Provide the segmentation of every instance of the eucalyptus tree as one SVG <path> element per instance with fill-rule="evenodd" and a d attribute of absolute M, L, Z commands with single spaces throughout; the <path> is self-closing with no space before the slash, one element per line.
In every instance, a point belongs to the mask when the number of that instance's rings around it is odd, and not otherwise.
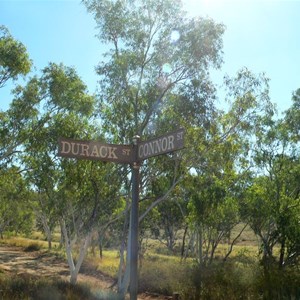
<path fill-rule="evenodd" d="M 58 138 L 63 137 L 86 140 L 100 140 L 104 138 L 99 129 L 99 125 L 93 117 L 94 109 L 94 97 L 88 95 L 86 87 L 73 68 L 52 64 L 42 70 L 42 76 L 29 83 L 36 85 L 36 97 L 40 98 L 44 104 L 37 117 L 36 122 L 43 122 L 39 130 L 33 133 L 24 145 L 25 150 L 21 161 L 27 168 L 26 178 L 35 189 L 37 204 L 35 209 L 51 248 L 52 230 L 56 224 L 60 225 L 66 250 L 67 259 L 70 270 L 70 281 L 75 285 L 83 260 L 86 255 L 93 231 L 106 227 L 113 219 L 118 217 L 114 214 L 119 204 L 119 181 L 115 174 L 115 167 L 103 162 L 95 161 L 79 161 L 72 159 L 58 157 Z M 79 257 L 74 258 L 74 249 L 79 245 Z M 26 98 L 26 93 L 21 93 L 20 97 Z"/>
<path fill-rule="evenodd" d="M 71 283 L 76 283 L 78 274 L 82 263 L 88 250 L 93 232 L 104 232 L 108 225 L 119 217 L 119 208 L 121 204 L 119 190 L 119 180 L 114 167 L 106 163 L 94 161 L 79 161 L 77 162 L 64 162 L 63 173 L 64 171 L 63 179 L 60 180 L 58 187 L 57 195 L 62 203 L 60 203 L 60 223 L 63 235 L 65 241 L 67 258 L 70 270 L 71 279 Z M 80 241 L 80 251 L 75 260 L 74 256 L 74 250 Z"/>
<path fill-rule="evenodd" d="M 66 137 L 76 139 L 101 139 L 101 135 L 96 129 L 97 124 L 93 122 L 94 98 L 87 93 L 87 89 L 73 68 L 51 63 L 45 67 L 40 78 L 36 77 L 32 78 L 25 87 L 19 89 L 17 101 L 27 102 L 28 97 L 38 99 L 42 107 L 37 113 L 31 124 L 39 126 L 39 130 L 33 132 L 23 145 L 24 149 L 21 162 L 27 169 L 26 178 L 36 193 L 36 203 L 35 210 L 49 242 L 51 248 L 52 230 L 56 224 L 60 224 L 65 242 L 72 283 L 76 282 L 79 270 L 88 248 L 92 231 L 96 223 L 100 223 L 101 219 L 105 220 L 103 211 L 107 210 L 110 217 L 114 206 L 112 189 L 108 189 L 107 177 L 113 178 L 113 168 L 109 168 L 105 163 L 82 161 L 78 162 L 70 159 L 57 157 L 59 137 Z M 80 257 L 75 265 L 73 254 L 75 244 L 80 244 Z"/>
<path fill-rule="evenodd" d="M 245 194 L 245 200 L 243 210 L 244 215 L 255 233 L 261 240 L 262 261 L 266 267 L 276 258 L 280 267 L 291 264 L 294 264 L 299 256 L 299 240 L 300 236 L 299 227 L 299 188 L 298 184 L 299 174 L 299 158 L 293 158 L 289 156 L 280 154 L 275 158 L 265 154 L 265 162 L 268 170 L 266 175 L 262 175 L 254 181 L 252 185 Z M 278 244 L 280 250 L 278 257 L 274 249 Z"/>
<path fill-rule="evenodd" d="M 265 117 L 274 113 L 274 108 L 269 98 L 268 91 L 268 80 L 263 74 L 255 75 L 244 67 L 232 78 L 225 76 L 224 85 L 227 89 L 226 99 L 228 103 L 224 110 L 219 110 L 213 107 L 204 107 L 203 126 L 190 128 L 188 133 L 190 137 L 187 141 L 184 160 L 190 166 L 191 171 L 183 185 L 189 202 L 186 216 L 189 226 L 188 234 L 190 243 L 197 244 L 195 250 L 198 255 L 198 260 L 201 265 L 212 262 L 216 248 L 221 241 L 229 240 L 230 244 L 228 253 L 224 257 L 225 261 L 231 252 L 235 241 L 241 233 L 234 237 L 230 236 L 232 229 L 241 222 L 240 210 L 240 196 L 244 188 L 248 186 L 252 168 L 250 157 L 254 147 L 254 135 L 258 132 Z"/>
<path fill-rule="evenodd" d="M 98 26 L 99 32 L 98 36 L 100 41 L 107 46 L 108 50 L 104 59 L 97 67 L 97 72 L 100 77 L 99 96 L 99 113 L 103 121 L 103 125 L 108 136 L 113 138 L 117 143 L 130 143 L 133 136 L 137 134 L 144 139 L 160 134 L 183 125 L 178 118 L 173 120 L 171 124 L 166 124 L 162 127 L 158 127 L 158 120 L 164 116 L 166 108 L 170 103 L 173 94 L 182 94 L 201 82 L 209 82 L 209 67 L 219 68 L 222 61 L 221 55 L 222 41 L 221 37 L 224 31 L 224 26 L 208 18 L 188 18 L 182 9 L 181 1 L 158 1 L 154 0 L 138 1 L 108 1 L 86 0 L 83 2 L 94 16 Z M 151 183 L 151 177 L 156 171 L 144 162 L 141 172 L 149 177 L 141 183 Z M 144 194 L 151 185 L 143 185 L 141 189 Z M 173 182 L 177 183 L 178 177 Z M 168 187 L 174 188 L 175 184 Z M 161 201 L 166 197 L 160 197 Z"/>
<path fill-rule="evenodd" d="M 25 102 L 17 100 L 15 96 L 12 95 L 13 99 L 3 99 L 8 102 L 12 100 L 8 109 L 5 111 L 0 110 L 0 155 L 1 209 L 1 233 L 6 230 L 30 231 L 33 224 L 33 215 L 30 209 L 30 199 L 32 195 L 30 192 L 29 186 L 25 183 L 21 174 L 22 170 L 20 166 L 15 161 L 22 150 L 22 143 L 28 138 L 33 127 L 31 127 L 32 123 L 32 119 L 36 114 L 38 102 L 30 98 Z M 30 72 L 32 64 L 25 46 L 19 41 L 14 38 L 6 27 L 0 25 L 0 88 L 4 87 L 10 80 L 14 82 L 22 76 L 24 77 Z M 18 87 L 13 91 L 13 95 L 18 93 L 19 89 Z"/>
<path fill-rule="evenodd" d="M 42 74 L 40 78 L 37 77 L 31 78 L 25 87 L 20 87 L 16 96 L 15 102 L 26 103 L 35 99 L 40 105 L 40 109 L 35 111 L 35 118 L 32 119 L 31 126 L 39 129 L 32 132 L 23 145 L 24 151 L 22 158 L 22 162 L 27 169 L 26 177 L 32 186 L 34 186 L 37 194 L 37 201 L 39 205 L 35 207 L 39 222 L 42 224 L 45 233 L 50 247 L 51 247 L 51 229 L 53 229 L 57 220 L 55 200 L 55 191 L 59 174 L 59 162 L 56 155 L 59 134 L 65 134 L 72 135 L 79 134 L 81 129 L 83 135 L 87 122 L 86 117 L 91 113 L 93 101 L 92 97 L 86 94 L 86 87 L 79 78 L 74 69 L 51 63 L 42 70 Z"/>
<path fill-rule="evenodd" d="M 188 198 L 186 219 L 189 229 L 187 233 L 189 237 L 187 241 L 188 244 L 182 256 L 187 257 L 188 251 L 192 250 L 196 254 L 197 260 L 200 265 L 211 264 L 215 256 L 215 251 L 220 243 L 229 241 L 232 246 L 236 238 L 231 236 L 231 232 L 234 227 L 241 222 L 239 211 L 239 205 L 238 196 L 240 192 L 240 182 L 243 175 L 238 173 L 235 167 L 235 162 L 240 152 L 239 146 L 234 142 L 228 142 L 215 145 L 209 145 L 210 149 L 208 153 L 204 154 L 202 158 L 206 162 L 199 166 L 184 180 L 185 199 Z M 229 251 L 224 257 L 224 261 L 230 253 Z"/>
<path fill-rule="evenodd" d="M 175 253 L 175 251 L 179 246 L 178 242 L 180 237 L 181 232 L 184 227 L 185 222 L 183 209 L 185 209 L 185 203 L 181 199 L 174 196 L 170 196 L 167 200 L 162 202 L 157 208 L 157 215 L 153 222 L 152 220 L 151 228 L 156 228 L 157 230 L 156 232 L 162 231 L 161 235 L 158 234 L 157 237 L 162 243 L 166 245 L 167 249 L 171 252 Z"/>
<path fill-rule="evenodd" d="M 23 141 L 26 135 L 25 130 L 26 124 L 30 123 L 30 119 L 34 113 L 34 109 L 31 109 L 37 104 L 30 99 L 27 103 L 19 103 L 13 102 L 7 111 L 0 110 L 0 165 L 4 165 L 12 160 L 14 155 L 18 152 L 18 147 Z M 6 27 L 0 25 L 0 88 L 4 86 L 10 80 L 16 81 L 20 76 L 26 76 L 30 71 L 32 63 L 31 62 L 25 46 L 20 42 L 13 38 Z"/>
<path fill-rule="evenodd" d="M 174 178 L 173 171 L 173 162 L 170 163 L 169 159 L 162 159 L 154 163 L 159 164 L 161 171 L 157 171 L 157 176 L 151 179 L 151 187 L 147 190 L 147 194 L 142 194 L 140 208 L 141 213 L 140 217 L 143 221 L 140 226 L 141 231 L 140 236 L 142 241 L 144 233 L 147 237 L 151 232 L 151 237 L 158 240 L 163 244 L 165 244 L 167 248 L 170 252 L 174 252 L 179 246 L 179 239 L 181 230 L 185 226 L 186 208 L 187 203 L 182 195 L 182 187 L 175 182 L 171 182 Z M 172 189 L 169 188 L 173 185 Z"/>
<path fill-rule="evenodd" d="M 31 208 L 32 200 L 32 193 L 29 188 L 21 174 L 19 168 L 15 167 L 5 168 L 0 169 L 0 236 L 3 237 L 3 232 L 12 233 L 13 232 L 29 234 L 33 228 L 34 224 L 34 216 L 33 212 Z"/>
<path fill-rule="evenodd" d="M 170 95 L 181 88 L 188 87 L 191 81 L 203 81 L 207 79 L 209 66 L 218 68 L 222 61 L 221 56 L 223 25 L 214 23 L 211 19 L 199 18 L 191 19 L 187 18 L 181 9 L 181 1 L 100 1 L 88 0 L 84 2 L 91 13 L 93 13 L 99 29 L 99 39 L 110 48 L 106 55 L 106 60 L 100 63 L 97 68 L 100 79 L 100 92 L 99 96 L 101 113 L 105 118 L 106 130 L 121 142 L 128 141 L 136 134 L 143 136 L 148 133 L 153 133 L 158 131 L 153 128 L 158 113 L 162 111 Z"/>
<path fill-rule="evenodd" d="M 299 241 L 300 236 L 299 225 L 299 211 L 300 207 L 299 192 L 299 148 L 297 136 L 297 122 L 295 122 L 298 113 L 297 104 L 297 98 L 294 94 L 294 102 L 292 106 L 286 113 L 284 118 L 280 120 L 273 120 L 267 117 L 264 119 L 263 126 L 256 134 L 256 148 L 253 154 L 253 157 L 256 168 L 256 177 L 246 191 L 243 198 L 242 214 L 261 241 L 262 260 L 266 268 L 272 262 L 276 256 L 274 249 L 275 245 L 279 245 L 280 249 L 278 257 L 278 263 L 280 267 L 295 263 L 299 255 Z"/>

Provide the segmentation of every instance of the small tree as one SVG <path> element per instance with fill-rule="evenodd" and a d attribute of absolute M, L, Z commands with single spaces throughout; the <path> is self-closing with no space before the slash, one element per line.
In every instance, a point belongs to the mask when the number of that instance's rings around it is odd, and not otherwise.
<path fill-rule="evenodd" d="M 280 245 L 280 252 L 278 258 L 278 262 L 280 267 L 294 263 L 299 255 L 299 226 L 297 226 L 297 217 L 300 205 L 299 198 L 299 152 L 294 141 L 290 139 L 290 133 L 287 129 L 287 125 L 291 120 L 284 120 L 272 121 L 266 119 L 264 134 L 257 136 L 257 150 L 254 157 L 256 164 L 257 171 L 259 175 L 254 179 L 251 185 L 245 192 L 242 210 L 244 216 L 253 230 L 258 235 L 262 242 L 263 261 L 267 268 L 269 261 L 273 262 L 275 258 L 273 249 L 276 244 Z"/>
<path fill-rule="evenodd" d="M 16 167 L 13 167 L 5 169 L 3 167 L 0 171 L 0 234 L 2 238 L 4 232 L 18 232 L 28 234 L 30 233 L 33 227 L 34 223 L 34 216 L 31 207 L 32 195 L 26 183 L 20 173 L 20 170 Z"/>

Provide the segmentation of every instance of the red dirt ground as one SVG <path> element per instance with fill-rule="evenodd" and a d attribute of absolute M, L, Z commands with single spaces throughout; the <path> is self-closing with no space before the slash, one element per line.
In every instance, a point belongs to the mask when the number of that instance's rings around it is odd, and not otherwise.
<path fill-rule="evenodd" d="M 68 281 L 69 279 L 69 269 L 66 261 L 61 258 L 51 254 L 40 251 L 26 252 L 21 248 L 3 245 L 0 245 L 0 267 L 2 271 L 11 275 L 31 275 L 41 277 L 47 277 L 56 278 Z M 82 271 L 78 276 L 78 283 L 86 283 L 92 286 L 93 289 L 109 290 L 114 282 L 112 278 L 96 270 L 83 265 Z M 143 300 L 154 300 L 173 299 L 169 296 L 156 295 L 145 293 L 138 296 L 138 299 Z"/>

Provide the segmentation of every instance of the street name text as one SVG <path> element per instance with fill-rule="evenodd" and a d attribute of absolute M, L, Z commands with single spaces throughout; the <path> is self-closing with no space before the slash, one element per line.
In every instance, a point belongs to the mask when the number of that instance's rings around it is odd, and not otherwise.
<path fill-rule="evenodd" d="M 59 155 L 65 157 L 77 158 L 95 160 L 112 161 L 122 163 L 132 163 L 132 146 L 128 145 L 116 145 L 103 143 L 96 141 L 83 141 L 67 139 L 59 139 Z"/>
<path fill-rule="evenodd" d="M 184 129 L 180 129 L 175 132 L 170 133 L 164 136 L 159 137 L 154 139 L 139 143 L 138 148 L 138 158 L 139 160 L 143 160 L 150 157 L 155 156 L 162 154 L 171 152 L 177 150 L 178 150 L 184 147 L 184 139 L 183 141 L 184 133 Z"/>

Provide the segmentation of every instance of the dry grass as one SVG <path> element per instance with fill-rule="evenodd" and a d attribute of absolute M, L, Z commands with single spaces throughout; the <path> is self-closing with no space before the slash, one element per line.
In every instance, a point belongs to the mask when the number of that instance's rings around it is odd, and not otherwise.
<path fill-rule="evenodd" d="M 247 227 L 233 248 L 230 258 L 238 258 L 249 257 L 257 259 L 259 254 L 258 251 L 259 249 L 257 240 L 251 229 Z M 101 260 L 97 254 L 93 256 L 90 252 L 88 258 L 91 262 L 105 273 L 111 276 L 116 276 L 119 264 L 119 252 L 116 250 L 104 250 L 102 259 Z M 35 248 L 48 249 L 48 244 L 41 232 L 36 231 L 29 237 L 16 236 L 5 238 L 0 243 L 25 248 L 29 248 L 35 246 Z M 180 257 L 172 255 L 172 253 L 168 252 L 165 246 L 160 241 L 149 239 L 147 241 L 147 249 L 144 254 L 144 259 L 160 259 L 164 261 L 180 262 Z M 230 245 L 225 243 L 220 243 L 215 252 L 215 258 L 221 259 L 225 256 L 229 249 Z M 53 250 L 62 253 L 64 251 L 58 251 L 60 237 L 58 233 L 55 234 L 55 240 L 52 244 Z M 243 226 L 243 224 L 238 224 L 232 233 L 232 239 L 239 233 Z"/>
<path fill-rule="evenodd" d="M 298 292 L 297 287 L 300 279 L 291 270 L 281 287 L 277 282 L 274 286 L 268 282 L 266 282 L 259 263 L 258 243 L 255 237 L 251 231 L 247 228 L 234 247 L 231 255 L 225 265 L 222 261 L 223 256 L 224 257 L 228 250 L 229 245 L 225 243 L 219 245 L 215 253 L 216 259 L 212 265 L 199 268 L 194 259 L 190 258 L 182 262 L 179 256 L 164 253 L 165 246 L 157 241 L 148 239 L 147 244 L 148 248 L 140 261 L 140 273 L 139 286 L 140 292 L 147 291 L 169 295 L 178 290 L 182 295 L 182 299 L 190 299 L 191 293 L 197 294 L 197 287 L 199 284 L 205 287 L 203 291 L 203 299 L 224 299 L 225 295 L 230 295 L 231 299 L 260 299 L 262 290 L 275 289 L 277 294 L 280 295 L 286 291 L 293 294 Z M 99 254 L 93 255 L 89 253 L 86 261 L 91 270 L 100 271 L 108 276 L 116 278 L 119 265 L 119 252 L 115 250 L 104 250 L 102 259 L 100 259 Z M 29 247 L 47 249 L 48 245 L 46 241 L 40 240 L 43 236 L 37 232 L 32 235 L 31 238 L 17 237 L 9 237 L 1 242 L 24 248 Z M 282 277 L 282 274 L 272 273 L 272 282 Z M 103 299 L 109 299 L 107 294 Z M 241 228 L 236 228 L 237 233 Z M 275 288 L 280 286 L 280 291 Z M 223 296 L 220 298 L 216 295 Z M 234 239 L 234 232 L 232 236 Z"/>
<path fill-rule="evenodd" d="M 43 278 L 36 277 L 27 275 L 21 276 L 14 276 L 10 277 L 0 278 L 0 298 L 4 300 L 23 299 L 41 299 L 45 300 L 54 299 L 77 300 L 84 299 L 89 300 L 106 299 L 104 298 L 96 298 L 94 294 L 90 290 L 87 286 L 79 284 L 75 285 L 71 285 L 70 283 L 64 281 L 60 281 Z"/>
<path fill-rule="evenodd" d="M 238 239 L 236 244 L 238 245 L 245 246 L 257 246 L 258 244 L 258 240 L 256 236 L 252 230 L 249 226 L 247 226 Z M 231 233 L 231 238 L 234 239 L 241 231 L 245 225 L 244 223 L 240 223 L 234 227 Z"/>
<path fill-rule="evenodd" d="M 90 264 L 94 265 L 97 269 L 106 274 L 110 276 L 115 278 L 117 274 L 119 266 L 119 260 L 120 260 L 119 256 L 119 252 L 115 250 L 105 250 L 104 252 L 103 250 L 103 255 L 102 260 L 99 256 L 95 255 L 92 255 L 90 252 L 88 255 L 87 260 Z"/>
<path fill-rule="evenodd" d="M 13 237 L 5 238 L 1 240 L 1 244 L 4 244 L 17 247 L 26 248 L 33 244 L 34 244 L 38 245 L 41 249 L 44 248 L 48 248 L 48 243 L 44 241 L 33 239 L 17 236 Z"/>

